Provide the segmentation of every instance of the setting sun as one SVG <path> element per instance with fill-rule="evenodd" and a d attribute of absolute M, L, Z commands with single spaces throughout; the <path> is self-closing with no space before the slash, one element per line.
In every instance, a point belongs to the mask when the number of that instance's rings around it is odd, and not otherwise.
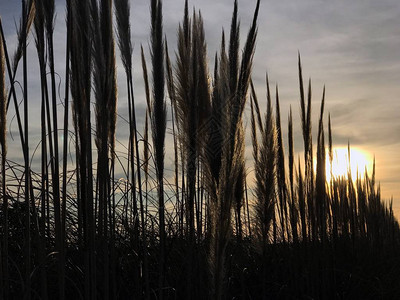
<path fill-rule="evenodd" d="M 331 177 L 331 172 L 334 177 L 346 176 L 349 168 L 354 179 L 358 174 L 362 179 L 364 176 L 365 170 L 371 171 L 373 163 L 373 158 L 366 152 L 356 148 L 350 148 L 350 167 L 349 164 L 348 149 L 343 147 L 344 148 L 333 148 L 333 153 L 332 170 L 331 168 L 329 159 L 329 155 L 327 152 L 326 165 L 326 171 L 327 181 L 329 181 Z"/>

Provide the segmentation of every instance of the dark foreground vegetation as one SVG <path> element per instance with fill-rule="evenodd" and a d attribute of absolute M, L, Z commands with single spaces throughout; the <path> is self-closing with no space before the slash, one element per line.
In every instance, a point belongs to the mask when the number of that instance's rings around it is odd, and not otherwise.
<path fill-rule="evenodd" d="M 235 1 L 229 35 L 222 34 L 221 49 L 216 55 L 212 75 L 209 71 L 203 22 L 200 12 L 189 15 L 188 2 L 184 7 L 183 20 L 178 29 L 178 44 L 171 60 L 163 31 L 162 0 L 149 1 L 151 12 L 150 53 L 147 59 L 142 47 L 142 66 L 147 105 L 145 124 L 136 123 L 133 80 L 132 47 L 128 0 L 66 0 L 66 58 L 55 57 L 53 36 L 55 6 L 52 0 L 24 0 L 18 31 L 18 44 L 13 56 L 9 52 L 1 24 L 0 51 L 0 88 L 1 202 L 0 215 L 1 237 L 0 283 L 1 299 L 357 299 L 394 299 L 400 297 L 400 230 L 391 207 L 381 200 L 379 186 L 375 181 L 375 171 L 326 179 L 326 156 L 332 163 L 333 149 L 330 117 L 326 131 L 324 112 L 325 90 L 322 97 L 316 143 L 312 140 L 311 109 L 311 84 L 304 86 L 299 56 L 300 112 L 305 157 L 295 157 L 292 112 L 288 112 L 288 137 L 283 136 L 278 88 L 272 93 L 266 79 L 266 112 L 262 113 L 251 77 L 257 32 L 258 0 L 246 40 L 240 45 L 237 5 Z M 26 51 L 29 39 L 29 47 L 36 47 L 40 78 L 41 99 L 34 99 L 41 104 L 41 137 L 37 149 L 29 149 L 29 101 Z M 116 150 L 117 92 L 115 43 L 117 44 L 126 76 L 127 100 L 129 137 L 125 153 Z M 7 159 L 7 113 L 9 108 L 18 124 L 22 164 Z M 60 107 L 55 66 L 55 59 L 65 59 L 66 76 L 62 81 L 64 93 Z M 245 138 L 248 133 L 252 138 L 253 164 L 245 163 Z M 165 141 L 170 141 L 173 148 L 167 151 L 174 163 L 171 169 L 166 167 Z M 249 133 L 245 129 L 243 116 L 246 106 L 250 111 Z M 40 161 L 37 168 L 30 162 L 33 156 Z M 248 180 L 249 169 L 253 169 L 254 179 Z"/>

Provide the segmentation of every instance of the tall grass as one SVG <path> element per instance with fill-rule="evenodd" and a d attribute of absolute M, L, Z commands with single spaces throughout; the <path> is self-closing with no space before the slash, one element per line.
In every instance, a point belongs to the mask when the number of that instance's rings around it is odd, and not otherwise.
<path fill-rule="evenodd" d="M 166 122 L 166 105 L 164 95 L 164 87 L 165 83 L 164 72 L 164 53 L 162 4 L 162 0 L 151 0 L 151 53 L 152 63 L 153 89 L 151 109 L 151 122 L 154 152 L 156 174 L 157 178 L 158 203 L 159 221 L 160 254 L 159 269 L 159 298 L 163 300 L 165 277 L 165 240 L 166 236 L 165 229 L 165 211 L 164 188 L 164 168 L 165 146 Z"/>
<path fill-rule="evenodd" d="M 76 139 L 77 188 L 78 192 L 77 198 L 78 218 L 78 245 L 84 256 L 84 295 L 85 299 L 96 299 L 96 277 L 95 254 L 95 222 L 94 218 L 92 152 L 91 113 L 90 105 L 91 93 L 91 77 L 92 63 L 91 46 L 93 42 L 90 23 L 86 22 L 91 19 L 90 12 L 90 3 L 85 1 L 79 1 L 71 0 L 70 18 L 72 19 L 71 34 L 71 47 L 70 51 L 71 69 L 71 81 L 72 113 Z"/>
<path fill-rule="evenodd" d="M 41 185 L 41 203 L 40 212 L 41 210 L 40 234 L 43 242 L 45 240 L 46 226 L 50 226 L 48 219 L 46 220 L 46 204 L 49 209 L 49 197 L 47 192 L 46 185 L 48 174 L 48 170 L 47 145 L 50 144 L 50 156 L 53 157 L 53 150 L 52 135 L 48 134 L 49 143 L 47 143 L 47 125 L 50 133 L 52 127 L 50 122 L 49 105 L 48 88 L 46 76 L 45 42 L 44 19 L 44 10 L 43 3 L 38 2 L 34 23 L 35 35 L 35 40 L 38 56 L 40 72 L 42 101 L 41 102 L 41 155 L 42 162 L 41 167 L 42 176 Z M 43 267 L 41 268 L 42 294 L 45 300 L 48 296 L 46 274 Z M 40 246 L 40 263 L 43 264 L 45 260 L 45 250 L 43 246 Z M 54 161 L 51 159 L 51 165 L 54 166 Z M 46 119 L 49 124 L 46 125 Z M 60 256 L 60 264 L 62 260 Z"/>
<path fill-rule="evenodd" d="M 109 298 L 116 294 L 114 285 L 115 281 L 113 269 L 111 266 L 115 264 L 113 252 L 114 230 L 114 220 L 113 220 L 115 205 L 112 191 L 114 182 L 113 173 L 115 162 L 115 146 L 117 103 L 117 95 L 116 72 L 115 55 L 113 31 L 112 2 L 107 0 L 99 1 L 98 5 L 93 1 L 91 11 L 93 38 L 93 79 L 95 102 L 96 136 L 95 141 L 98 153 L 97 158 L 97 184 L 98 186 L 96 202 L 96 207 L 98 204 L 97 219 L 97 238 L 99 239 L 98 256 L 102 255 L 101 264 L 99 264 L 99 270 L 102 294 L 105 298 Z"/>
<path fill-rule="evenodd" d="M 6 194 L 6 168 L 7 146 L 6 142 L 7 110 L 7 100 L 5 76 L 6 73 L 3 37 L 1 35 L 0 40 L 0 137 L 1 159 L 1 184 L 2 204 L 2 208 L 4 216 L 2 227 L 3 228 L 2 237 L 3 235 L 2 246 L 1 276 L 3 279 L 1 286 L 3 292 L 1 297 L 8 298 L 9 285 L 8 270 L 8 200 Z"/>
<path fill-rule="evenodd" d="M 26 207 L 25 230 L 25 289 L 24 293 L 26 299 L 31 300 L 31 278 L 30 276 L 32 268 L 31 263 L 31 216 L 30 212 L 31 208 L 30 202 L 29 183 L 30 185 L 29 147 L 28 120 L 29 122 L 28 113 L 28 97 L 27 56 L 27 47 L 28 19 L 29 21 L 27 8 L 29 7 L 26 3 L 26 1 L 22 1 L 22 49 L 23 71 L 23 99 L 24 121 L 24 143 L 23 147 L 24 157 L 24 182 L 25 184 L 24 199 Z"/>
<path fill-rule="evenodd" d="M 162 0 L 150 0 L 150 65 L 148 74 L 145 51 L 141 48 L 144 100 L 134 93 L 134 56 L 128 0 L 67 1 L 65 57 L 55 51 L 55 2 L 35 0 L 22 2 L 22 17 L 18 30 L 16 50 L 11 64 L 8 56 L 7 41 L 0 21 L 0 141 L 1 161 L 0 214 L 1 254 L 0 279 L 1 297 L 5 299 L 103 299 L 154 298 L 160 299 L 285 298 L 326 298 L 332 295 L 339 298 L 398 298 L 400 229 L 391 206 L 382 199 L 374 168 L 371 173 L 335 176 L 326 169 L 326 159 L 332 165 L 334 150 L 333 123 L 329 114 L 326 134 L 325 87 L 322 94 L 315 146 L 313 142 L 311 79 L 305 89 L 300 54 L 298 64 L 301 138 L 303 142 L 304 159 L 297 158 L 295 127 L 292 109 L 288 113 L 287 129 L 281 117 L 281 98 L 277 87 L 271 92 L 268 75 L 266 79 L 266 106 L 261 103 L 256 85 L 251 81 L 260 2 L 257 2 L 246 40 L 241 47 L 238 2 L 234 1 L 228 41 L 223 30 L 212 74 L 209 70 L 205 26 L 201 13 L 195 10 L 189 15 L 189 1 L 184 2 L 182 23 L 178 27 L 176 49 L 169 49 L 163 26 Z M 33 121 L 28 108 L 30 99 L 28 69 L 34 62 L 28 61 L 28 34 L 33 25 L 40 81 L 40 140 L 36 152 L 29 149 L 29 126 Z M 129 133 L 126 146 L 117 139 L 118 120 L 117 109 L 118 88 L 114 30 L 126 78 L 127 98 L 127 127 L 119 130 Z M 21 162 L 13 162 L 7 156 L 7 126 L 10 112 L 15 112 L 20 138 Z M 65 58 L 64 105 L 59 107 L 55 62 Z M 148 104 L 142 125 L 137 117 L 139 100 Z M 251 134 L 252 160 L 245 156 L 245 140 Z M 63 122 L 63 156 L 59 152 L 59 126 Z M 249 108 L 250 128 L 246 130 L 246 108 Z M 17 80 L 22 81 L 22 94 L 14 86 Z M 6 110 L 12 97 L 15 110 Z M 40 172 L 35 171 L 34 159 L 38 159 Z M 17 72 L 21 60 L 23 72 Z M 69 131 L 69 117 L 74 129 Z M 23 111 L 17 105 L 22 99 Z"/>
<path fill-rule="evenodd" d="M 186 190 L 182 200 L 185 206 L 186 229 L 189 237 L 189 242 L 187 254 L 188 263 L 187 272 L 187 297 L 192 298 L 197 294 L 193 285 L 198 279 L 196 270 L 198 263 L 195 252 L 195 241 L 201 239 L 202 229 L 200 216 L 202 208 L 200 204 L 200 194 L 195 190 L 200 188 L 199 182 L 200 178 L 202 149 L 207 132 L 206 120 L 210 105 L 210 95 L 208 81 L 207 53 L 202 16 L 194 11 L 192 19 L 189 17 L 188 2 L 185 1 L 184 19 L 178 30 L 178 49 L 175 70 L 175 77 L 169 76 L 170 88 L 169 94 L 172 98 L 182 154 L 182 161 L 186 162 L 183 167 L 186 175 Z M 171 85 L 175 82 L 175 86 Z"/>
<path fill-rule="evenodd" d="M 118 42 L 125 71 L 127 77 L 128 97 L 129 122 L 130 126 L 130 151 L 131 171 L 134 190 L 136 188 L 134 176 L 135 171 L 134 162 L 135 164 L 134 158 L 136 158 L 136 164 L 140 209 L 141 219 L 142 239 L 141 241 L 142 245 L 141 254 L 144 264 L 143 268 L 144 270 L 145 292 L 146 298 L 149 298 L 150 292 L 148 281 L 148 267 L 146 245 L 145 215 L 145 211 L 143 199 L 139 146 L 137 125 L 136 121 L 135 104 L 133 90 L 132 54 L 133 50 L 132 47 L 130 25 L 130 6 L 128 0 L 117 0 L 115 3 L 115 10 L 118 32 Z"/>
<path fill-rule="evenodd" d="M 315 213 L 315 207 L 313 195 L 314 191 L 313 174 L 313 146 L 312 139 L 311 116 L 311 99 L 312 95 L 311 84 L 311 79 L 309 79 L 307 98 L 307 102 L 306 102 L 300 55 L 299 53 L 298 63 L 299 75 L 300 98 L 301 110 L 301 122 L 304 146 L 305 177 L 305 190 L 306 204 L 308 208 L 308 223 L 307 238 L 310 240 L 314 239 L 316 234 Z"/>
<path fill-rule="evenodd" d="M 263 260 L 262 274 L 263 290 L 264 298 L 266 295 L 266 273 L 268 272 L 266 264 L 267 246 L 272 236 L 270 231 L 274 218 L 277 194 L 275 189 L 277 177 L 277 159 L 278 155 L 277 140 L 277 133 L 273 118 L 272 106 L 269 85 L 267 78 L 267 110 L 263 127 L 258 129 L 261 131 L 261 139 L 259 147 L 253 149 L 253 153 L 255 164 L 255 171 L 256 185 L 255 192 L 257 201 L 255 205 L 257 237 L 261 244 L 261 248 Z M 254 133 L 253 141 L 253 145 L 259 145 Z M 273 239 L 276 240 L 275 233 L 273 231 Z"/>
<path fill-rule="evenodd" d="M 231 29 L 229 56 L 225 57 L 224 44 L 223 38 L 220 57 L 220 71 L 216 80 L 218 84 L 217 92 L 213 95 L 221 99 L 213 99 L 216 105 L 216 113 L 221 115 L 220 132 L 211 132 L 217 139 L 219 133 L 221 140 L 217 150 L 208 148 L 208 153 L 213 154 L 221 150 L 220 162 L 216 165 L 221 169 L 212 172 L 217 176 L 215 179 L 208 175 L 208 180 L 216 180 L 208 184 L 211 188 L 210 192 L 211 198 L 211 220 L 210 265 L 212 277 L 213 297 L 221 299 L 224 289 L 224 270 L 225 252 L 229 238 L 231 218 L 231 211 L 235 197 L 237 201 L 242 201 L 243 192 L 241 196 L 239 191 L 243 189 L 244 167 L 244 138 L 242 126 L 242 118 L 245 104 L 247 99 L 246 95 L 250 84 L 250 77 L 257 33 L 257 20 L 260 2 L 257 3 L 252 22 L 243 51 L 241 62 L 238 62 L 238 48 L 237 4 L 235 0 Z M 207 170 L 211 170 L 216 167 L 210 164 L 213 160 L 207 159 Z"/>

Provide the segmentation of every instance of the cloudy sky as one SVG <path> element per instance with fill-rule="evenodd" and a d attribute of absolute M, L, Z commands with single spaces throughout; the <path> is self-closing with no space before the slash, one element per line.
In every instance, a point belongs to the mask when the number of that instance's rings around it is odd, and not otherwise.
<path fill-rule="evenodd" d="M 349 141 L 352 147 L 367 152 L 370 157 L 376 156 L 377 178 L 381 185 L 383 198 L 393 198 L 397 216 L 400 217 L 400 25 L 400 2 L 396 0 L 355 0 L 351 1 L 337 0 L 333 1 L 311 0 L 296 1 L 292 0 L 270 1 L 263 0 L 260 8 L 259 29 L 253 76 L 260 99 L 265 99 L 265 74 L 267 70 L 271 83 L 279 85 L 283 123 L 286 129 L 286 118 L 290 105 L 293 110 L 295 124 L 299 124 L 299 99 L 297 65 L 297 52 L 301 53 L 305 78 L 312 77 L 314 121 L 316 125 L 323 86 L 326 85 L 326 113 L 331 113 L 334 146 L 345 147 Z M 204 20 L 210 62 L 219 46 L 222 29 L 229 30 L 233 0 L 190 0 L 189 5 L 201 10 Z M 144 102 L 139 50 L 142 43 L 148 55 L 149 27 L 149 0 L 131 0 L 132 28 L 136 71 L 135 76 L 135 89 L 139 120 L 143 120 Z M 29 52 L 31 134 L 33 139 L 38 136 L 39 102 L 37 67 L 33 38 L 31 36 Z M 182 20 L 184 0 L 165 0 L 164 5 L 164 28 L 171 51 L 176 43 L 177 24 Z M 20 15 L 20 1 L 0 0 L 0 12 L 10 53 L 15 49 L 15 25 Z M 57 1 L 56 48 L 57 71 L 62 78 L 64 72 L 64 48 L 65 42 L 64 1 Z M 256 0 L 238 0 L 242 33 L 240 40 L 244 41 L 251 21 Z M 123 70 L 120 66 L 118 74 L 121 85 L 119 91 L 119 107 L 122 117 L 126 111 Z M 296 129 L 297 151 L 301 151 L 301 137 L 298 125 Z M 17 129 L 11 110 L 9 117 L 11 133 Z"/>

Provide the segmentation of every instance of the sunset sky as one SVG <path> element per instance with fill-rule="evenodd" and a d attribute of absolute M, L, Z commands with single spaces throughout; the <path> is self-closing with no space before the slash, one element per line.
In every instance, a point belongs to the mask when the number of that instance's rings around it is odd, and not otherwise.
<path fill-rule="evenodd" d="M 334 147 L 346 147 L 349 141 L 352 147 L 364 152 L 371 158 L 376 157 L 377 179 L 381 184 L 381 191 L 384 198 L 389 199 L 393 196 L 395 213 L 400 217 L 400 24 L 400 2 L 396 0 L 319 1 L 315 0 L 295 1 L 261 1 L 257 47 L 254 59 L 253 77 L 260 100 L 265 108 L 265 74 L 267 70 L 272 85 L 279 84 L 283 127 L 286 135 L 287 117 L 290 105 L 293 110 L 295 129 L 296 149 L 300 152 L 302 148 L 300 129 L 297 60 L 298 50 L 301 54 L 304 79 L 312 78 L 314 141 L 316 140 L 316 127 L 323 86 L 326 85 L 326 129 L 328 113 L 331 113 Z M 213 68 L 213 58 L 219 46 L 223 27 L 228 33 L 234 0 L 190 0 L 188 6 L 201 10 L 204 21 L 211 72 Z M 140 44 L 144 46 L 147 56 L 150 29 L 149 12 L 149 1 L 135 1 L 131 2 L 132 30 L 134 47 L 135 89 L 139 121 L 143 121 L 145 103 L 140 64 Z M 31 118 L 31 149 L 35 149 L 35 138 L 40 135 L 39 130 L 39 80 L 33 36 L 31 34 L 29 46 L 29 86 Z M 184 0 L 165 0 L 164 5 L 164 27 L 172 57 L 175 48 L 177 27 L 183 16 Z M 16 41 L 15 23 L 19 22 L 21 1 L 1 0 L 0 13 L 5 31 L 9 51 L 13 53 Z M 65 54 L 65 1 L 57 1 L 57 18 L 55 31 L 57 72 L 63 77 Z M 256 0 L 239 0 L 239 14 L 241 22 L 241 40 L 243 45 L 252 17 Z M 123 116 L 126 110 L 125 88 L 119 88 L 119 108 Z M 10 130 L 15 132 L 17 127 L 10 110 L 9 118 Z M 119 82 L 124 82 L 123 70 L 121 66 L 118 70 Z M 9 156 L 16 155 L 17 151 L 9 151 Z M 11 142 L 8 148 L 19 147 Z M 248 168 L 251 163 L 252 159 L 248 157 Z"/>

